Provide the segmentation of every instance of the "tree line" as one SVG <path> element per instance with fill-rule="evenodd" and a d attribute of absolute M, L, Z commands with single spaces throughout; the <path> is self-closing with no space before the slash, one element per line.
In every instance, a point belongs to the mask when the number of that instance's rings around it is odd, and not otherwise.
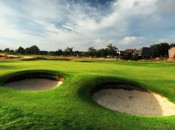
<path fill-rule="evenodd" d="M 43 55 L 60 56 L 79 56 L 96 57 L 112 57 L 117 56 L 117 50 L 119 49 L 111 44 L 108 44 L 106 48 L 100 49 L 98 50 L 93 47 L 89 47 L 87 51 L 75 51 L 74 52 L 73 47 L 66 47 L 68 48 L 61 50 L 63 49 L 59 49 L 55 51 L 43 51 L 39 49 L 40 48 L 35 45 L 32 46 L 27 48 L 19 47 L 18 49 L 14 50 L 7 48 L 3 50 L 0 50 L 0 52 L 9 53 L 7 54 L 12 54 L 29 55 Z"/>
<path fill-rule="evenodd" d="M 132 49 L 128 49 L 121 51 L 115 46 L 111 44 L 108 44 L 105 48 L 97 49 L 96 49 L 93 47 L 89 47 L 87 51 L 75 51 L 74 52 L 73 47 L 68 47 L 65 49 L 59 49 L 55 51 L 43 51 L 41 50 L 35 45 L 32 46 L 27 48 L 19 47 L 18 49 L 14 50 L 7 48 L 3 50 L 0 50 L 0 52 L 4 52 L 8 54 L 28 55 L 42 55 L 61 56 L 71 56 L 82 57 L 80 56 L 89 57 L 95 57 L 100 58 L 100 57 L 104 58 L 111 57 L 109 58 L 119 57 L 126 60 L 131 59 L 136 60 L 145 57 L 142 57 L 139 53 L 140 50 Z M 147 58 L 166 57 L 168 57 L 168 50 L 173 46 L 175 46 L 175 44 L 161 43 L 157 44 L 154 44 L 150 46 L 151 51 L 151 55 L 148 57 Z"/>
<path fill-rule="evenodd" d="M 168 57 L 168 50 L 173 46 L 175 46 L 174 44 L 162 43 L 158 44 L 155 44 L 151 45 L 152 55 L 153 58 L 160 57 L 166 57 L 164 58 Z"/>

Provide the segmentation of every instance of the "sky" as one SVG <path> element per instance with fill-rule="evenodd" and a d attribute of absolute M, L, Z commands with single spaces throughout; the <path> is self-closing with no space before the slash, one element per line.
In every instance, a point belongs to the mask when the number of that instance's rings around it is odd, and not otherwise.
<path fill-rule="evenodd" d="M 64 49 L 67 47 L 72 47 L 76 50 L 86 50 L 90 47 L 94 47 L 97 49 L 106 47 L 110 43 L 120 49 L 133 48 L 138 49 L 144 46 L 146 47 L 152 44 L 163 42 L 174 43 L 175 41 L 175 0 L 0 0 L 0 49 L 9 48 L 16 49 L 20 46 L 25 48 L 36 44 L 41 50 L 53 50 Z"/>

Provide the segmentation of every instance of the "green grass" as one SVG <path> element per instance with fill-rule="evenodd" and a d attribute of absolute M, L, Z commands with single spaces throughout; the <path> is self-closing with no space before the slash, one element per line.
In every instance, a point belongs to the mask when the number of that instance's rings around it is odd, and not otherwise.
<path fill-rule="evenodd" d="M 0 60 L 0 129 L 48 129 L 79 130 L 83 129 L 94 130 L 92 129 L 101 130 L 115 130 L 119 129 L 124 130 L 138 129 L 141 130 L 156 129 L 171 130 L 175 129 L 175 116 L 163 117 L 149 117 L 132 115 L 125 113 L 114 112 L 100 106 L 93 101 L 90 94 L 92 89 L 97 85 L 106 82 L 124 82 L 136 85 L 161 94 L 165 96 L 170 100 L 175 103 L 175 63 L 170 63 L 128 62 L 124 62 L 120 61 L 116 62 L 104 62 L 100 61 L 96 62 L 81 62 L 65 61 L 43 60 L 30 61 L 10 60 Z M 62 76 L 66 78 L 66 80 L 63 85 L 49 90 L 33 92 L 11 89 L 3 86 L 3 82 L 12 74 L 25 71 L 28 70 L 45 70 Z"/>

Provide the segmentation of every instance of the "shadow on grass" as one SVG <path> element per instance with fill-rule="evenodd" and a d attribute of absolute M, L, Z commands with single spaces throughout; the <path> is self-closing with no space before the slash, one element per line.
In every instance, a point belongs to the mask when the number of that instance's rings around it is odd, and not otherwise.
<path fill-rule="evenodd" d="M 17 68 L 15 66 L 7 65 L 0 65 L 0 69 L 12 69 Z"/>
<path fill-rule="evenodd" d="M 78 93 L 79 97 L 83 100 L 89 100 L 90 97 L 91 99 L 92 94 L 95 89 L 97 89 L 97 87 L 102 85 L 105 84 L 109 83 L 109 84 L 113 83 L 118 84 L 125 84 L 137 87 L 138 88 L 144 89 L 144 87 L 139 87 L 142 86 L 143 86 L 143 84 L 127 79 L 126 79 L 122 77 L 116 77 L 110 76 L 112 77 L 106 76 L 90 76 L 92 77 L 84 78 L 83 82 L 82 80 L 79 85 L 81 86 L 78 91 Z"/>
<path fill-rule="evenodd" d="M 84 60 L 78 60 L 75 62 L 94 62 L 96 61 Z"/>
<path fill-rule="evenodd" d="M 22 59 L 20 60 L 25 61 L 31 61 L 44 60 L 55 60 L 66 61 L 70 61 L 72 59 L 66 58 L 53 58 L 39 57 L 33 57 L 35 58 Z"/>

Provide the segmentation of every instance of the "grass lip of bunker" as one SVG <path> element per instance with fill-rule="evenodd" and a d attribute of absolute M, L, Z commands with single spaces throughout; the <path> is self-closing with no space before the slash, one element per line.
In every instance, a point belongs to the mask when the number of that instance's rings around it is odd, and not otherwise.
<path fill-rule="evenodd" d="M 32 72 L 28 71 L 30 72 L 24 72 L 20 74 L 16 74 L 13 76 L 9 78 L 5 81 L 5 86 L 11 88 L 24 90 L 35 91 L 41 90 L 45 90 L 53 88 L 62 84 L 65 80 L 64 78 L 57 75 L 45 72 Z"/>
<path fill-rule="evenodd" d="M 133 85 L 118 83 L 106 83 L 99 85 L 94 88 L 91 93 L 93 100 L 98 104 L 104 107 L 114 111 L 123 112 L 136 115 L 149 116 L 170 116 L 175 115 L 175 105 L 166 98 L 158 94 Z"/>

